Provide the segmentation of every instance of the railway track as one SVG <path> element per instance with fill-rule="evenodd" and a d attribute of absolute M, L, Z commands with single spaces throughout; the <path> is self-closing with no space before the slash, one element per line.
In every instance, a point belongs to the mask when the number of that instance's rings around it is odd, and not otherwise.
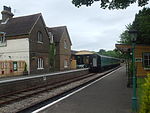
<path fill-rule="evenodd" d="M 27 98 L 31 96 L 36 95 L 45 91 L 51 90 L 55 88 L 58 88 L 59 87 L 70 83 L 73 82 L 89 77 L 94 75 L 94 73 L 90 73 L 90 74 L 78 77 L 72 79 L 68 79 L 58 82 L 52 83 L 54 84 L 49 84 L 38 86 L 33 87 L 31 88 L 25 89 L 15 92 L 0 96 L 0 107 L 7 105 L 5 104 L 13 103 L 17 101 L 21 100 L 25 98 Z"/>
<path fill-rule="evenodd" d="M 4 109 L 4 112 L 2 111 L 0 111 L 0 112 L 4 113 L 9 113 L 8 111 L 12 110 L 5 110 L 6 109 L 8 108 L 4 106 L 10 105 L 10 106 L 15 104 L 15 103 L 20 103 L 20 101 L 25 100 L 29 98 L 31 98 L 31 99 L 35 97 L 38 98 L 38 97 L 41 93 L 43 97 L 43 93 L 47 93 L 49 96 L 49 93 L 53 90 L 58 89 L 64 86 L 65 88 L 68 84 L 69 87 L 71 83 L 75 83 L 79 81 L 84 81 L 84 82 L 80 84 L 82 85 L 78 85 L 69 89 L 70 90 L 71 90 L 77 87 L 82 87 L 82 86 L 87 84 L 107 74 L 111 72 L 116 69 L 117 68 L 101 73 L 97 74 L 93 73 L 87 74 L 83 76 L 82 74 L 82 76 L 71 79 L 66 79 L 60 82 L 56 82 L 53 84 L 48 84 L 46 85 L 33 87 L 28 89 L 24 89 L 13 93 L 10 93 L 6 95 L 0 96 L 0 108 Z M 67 92 L 68 92 L 68 89 L 60 92 L 58 92 L 60 93 L 52 96 L 46 97 L 45 98 L 45 99 L 39 100 L 32 103 L 30 103 L 26 106 L 18 108 L 11 113 L 21 113 L 25 110 L 29 108 L 29 109 L 48 100 L 52 98 L 54 98 L 64 93 L 64 91 Z M 14 107 L 11 108 L 14 109 Z M 89 80 L 87 79 L 90 78 Z M 26 103 L 28 103 L 27 101 Z M 17 104 L 16 105 L 15 106 L 15 108 Z M 24 113 L 26 113 L 25 111 Z M 34 99 L 33 100 L 34 102 Z"/>

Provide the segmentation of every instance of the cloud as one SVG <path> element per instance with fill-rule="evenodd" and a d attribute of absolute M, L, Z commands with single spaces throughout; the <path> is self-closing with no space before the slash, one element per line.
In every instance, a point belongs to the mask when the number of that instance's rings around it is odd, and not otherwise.
<path fill-rule="evenodd" d="M 135 14 L 141 9 L 136 4 L 132 5 L 125 10 L 107 10 L 101 9 L 99 8 L 99 4 L 98 2 L 94 3 L 91 7 L 87 7 L 83 6 L 79 8 L 76 8 L 71 2 L 71 0 L 44 0 L 40 1 L 36 0 L 23 0 L 25 1 L 17 0 L 2 0 L 0 3 L 0 10 L 2 10 L 4 4 L 5 5 L 10 6 L 12 7 L 12 11 L 16 10 L 15 13 L 15 17 L 20 16 L 33 14 L 41 12 L 45 21 L 46 25 L 50 27 L 55 26 L 57 26 L 66 25 L 67 27 L 73 44 L 72 49 L 80 50 L 83 49 L 89 50 L 93 50 L 97 51 L 102 48 L 107 50 L 112 49 L 114 49 L 115 45 L 115 43 L 119 40 L 119 36 L 125 29 L 125 25 L 131 23 L 134 19 Z"/>

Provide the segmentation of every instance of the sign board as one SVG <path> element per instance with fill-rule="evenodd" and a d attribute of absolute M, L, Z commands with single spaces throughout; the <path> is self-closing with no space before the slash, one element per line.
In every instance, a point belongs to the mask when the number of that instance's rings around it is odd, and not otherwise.
<path fill-rule="evenodd" d="M 18 70 L 17 62 L 15 62 L 17 61 L 13 62 L 13 70 L 16 71 Z"/>
<path fill-rule="evenodd" d="M 135 62 L 142 62 L 142 58 L 135 58 Z"/>

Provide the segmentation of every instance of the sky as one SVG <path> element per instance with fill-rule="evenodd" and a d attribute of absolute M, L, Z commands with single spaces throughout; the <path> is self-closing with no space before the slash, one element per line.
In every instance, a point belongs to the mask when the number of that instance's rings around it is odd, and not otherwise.
<path fill-rule="evenodd" d="M 137 6 L 137 4 L 132 5 L 126 9 L 122 10 L 115 10 L 101 9 L 99 5 L 99 2 L 96 2 L 90 7 L 83 6 L 79 8 L 75 7 L 71 2 L 71 0 L 1 0 L 0 3 L 0 11 L 2 11 L 4 5 L 9 6 L 12 8 L 12 12 L 14 13 L 14 17 L 16 17 L 34 14 L 38 13 L 42 13 L 42 15 L 47 26 L 50 27 L 63 26 L 67 26 L 68 31 L 72 42 L 72 50 L 82 50 L 99 51 L 100 49 L 111 50 L 115 49 L 115 45 L 120 39 L 120 35 L 125 29 L 125 25 L 132 23 L 135 17 L 135 14 L 139 12 L 142 8 Z M 149 2 L 148 7 L 150 6 Z M 0 18 L 1 20 L 1 15 Z"/>

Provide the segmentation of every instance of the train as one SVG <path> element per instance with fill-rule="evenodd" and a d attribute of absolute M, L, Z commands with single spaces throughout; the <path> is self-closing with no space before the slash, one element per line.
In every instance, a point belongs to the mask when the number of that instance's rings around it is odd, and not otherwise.
<path fill-rule="evenodd" d="M 92 72 L 102 72 L 102 71 L 110 69 L 116 67 L 120 65 L 120 59 L 112 57 L 101 55 L 100 55 L 97 53 L 91 52 L 87 52 L 87 51 L 85 52 L 80 52 L 76 54 L 77 68 L 89 68 L 89 71 Z"/>

